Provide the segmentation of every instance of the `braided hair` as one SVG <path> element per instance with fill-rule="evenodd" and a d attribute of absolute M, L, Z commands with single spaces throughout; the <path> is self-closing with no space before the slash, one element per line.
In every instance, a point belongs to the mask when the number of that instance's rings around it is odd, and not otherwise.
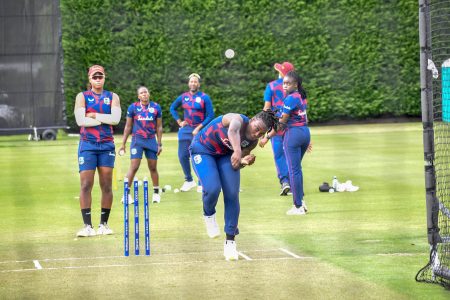
<path fill-rule="evenodd" d="M 265 110 L 261 111 L 254 116 L 255 119 L 259 119 L 263 121 L 263 122 L 266 126 L 268 130 L 267 129 L 268 133 L 271 129 L 275 129 L 273 130 L 278 131 L 279 125 L 279 121 L 275 114 L 275 112 L 271 110 Z"/>
<path fill-rule="evenodd" d="M 294 71 L 290 71 L 284 76 L 287 77 L 292 78 L 297 84 L 297 89 L 304 100 L 305 98 L 306 100 L 307 96 L 306 92 L 302 85 L 302 79 L 298 73 Z"/>

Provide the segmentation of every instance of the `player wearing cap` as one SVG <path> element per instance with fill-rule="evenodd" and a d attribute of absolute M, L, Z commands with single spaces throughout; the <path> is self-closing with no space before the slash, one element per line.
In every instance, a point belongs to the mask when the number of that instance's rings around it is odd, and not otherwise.
<path fill-rule="evenodd" d="M 208 236 L 213 239 L 221 234 L 216 219 L 216 207 L 220 193 L 223 192 L 224 204 L 224 214 L 226 239 L 224 245 L 224 255 L 227 260 L 238 260 L 238 254 L 234 237 L 239 233 L 238 222 L 240 211 L 239 195 L 240 177 L 240 168 L 254 163 L 255 157 L 251 152 L 256 146 L 260 137 L 273 128 L 277 130 L 278 120 L 272 111 L 262 111 L 250 119 L 243 114 L 230 113 L 217 117 L 206 126 L 199 134 L 195 136 L 190 147 L 193 167 L 203 186 L 203 213 Z"/>
<path fill-rule="evenodd" d="M 85 237 L 94 236 L 97 234 L 104 235 L 114 233 L 107 224 L 113 200 L 112 185 L 112 177 L 115 159 L 115 149 L 112 125 L 116 125 L 120 122 L 121 114 L 120 100 L 118 95 L 114 93 L 103 89 L 105 82 L 105 72 L 103 67 L 99 65 L 92 65 L 88 71 L 88 77 L 90 85 L 90 90 L 77 94 L 74 110 L 75 119 L 80 129 L 80 139 L 78 151 L 78 161 L 81 187 L 80 192 L 80 205 L 84 226 L 76 235 L 80 237 Z M 101 214 L 100 223 L 97 232 L 93 229 L 91 219 L 91 208 L 92 198 L 91 193 L 94 182 L 94 177 L 96 169 L 98 170 L 101 193 Z"/>
<path fill-rule="evenodd" d="M 180 189 L 183 192 L 188 191 L 196 186 L 191 173 L 189 147 L 195 135 L 214 118 L 214 113 L 212 103 L 209 96 L 200 90 L 200 84 L 201 80 L 200 75 L 196 73 L 192 73 L 189 77 L 188 86 L 190 90 L 182 94 L 170 105 L 170 112 L 172 116 L 176 121 L 180 127 L 178 133 L 178 156 L 185 177 L 185 181 Z M 177 109 L 181 106 L 184 112 L 183 119 L 180 118 Z M 201 192 L 201 188 L 200 184 L 196 191 Z"/>
<path fill-rule="evenodd" d="M 285 92 L 283 89 L 283 77 L 290 71 L 294 70 L 294 66 L 289 62 L 283 62 L 282 64 L 276 63 L 273 68 L 279 72 L 279 78 L 269 83 L 266 87 L 264 94 L 264 105 L 263 110 L 272 110 L 276 112 L 277 117 L 281 117 L 283 106 L 283 100 L 285 97 Z M 278 178 L 281 185 L 281 189 L 280 196 L 286 196 L 290 191 L 290 182 L 288 169 L 285 155 L 283 149 L 283 139 L 284 131 L 280 131 L 271 138 L 271 142 Z M 260 140 L 259 146 L 264 147 L 269 140 L 267 135 Z"/>
<path fill-rule="evenodd" d="M 159 203 L 161 199 L 159 192 L 159 175 L 157 169 L 157 158 L 160 154 L 162 150 L 162 111 L 159 104 L 150 100 L 150 93 L 145 86 L 141 86 L 137 90 L 139 101 L 131 104 L 128 108 L 127 113 L 126 123 L 124 131 L 122 145 L 119 150 L 119 154 L 126 152 L 126 143 L 129 135 L 132 131 L 132 139 L 130 149 L 130 155 L 131 163 L 127 174 L 128 182 L 132 182 L 137 171 L 138 171 L 144 151 L 147 159 L 148 168 L 150 172 L 154 190 L 152 198 L 152 203 Z M 129 203 L 133 202 L 129 193 Z"/>

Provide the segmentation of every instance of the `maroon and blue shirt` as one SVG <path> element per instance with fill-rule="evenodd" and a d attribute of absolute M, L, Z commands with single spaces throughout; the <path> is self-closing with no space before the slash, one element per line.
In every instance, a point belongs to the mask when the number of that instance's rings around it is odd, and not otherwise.
<path fill-rule="evenodd" d="M 132 118 L 133 122 L 132 136 L 139 137 L 147 139 L 151 139 L 155 137 L 157 128 L 157 119 L 162 117 L 162 111 L 160 106 L 158 103 L 150 101 L 148 105 L 142 105 L 140 101 L 138 101 L 131 104 L 128 108 L 127 113 L 127 117 Z"/>
<path fill-rule="evenodd" d="M 111 108 L 113 96 L 113 93 L 109 91 L 103 90 L 101 94 L 97 94 L 91 90 L 83 92 L 85 103 L 86 113 L 92 113 L 111 114 Z M 95 142 L 99 143 L 104 142 L 114 142 L 113 131 L 113 127 L 108 124 L 99 124 L 101 125 L 90 127 L 80 127 L 80 139 L 84 141 Z"/>
<path fill-rule="evenodd" d="M 230 154 L 234 151 L 228 137 L 228 127 L 225 127 L 222 122 L 223 116 L 219 116 L 213 120 L 195 136 L 193 140 L 191 145 L 192 153 L 201 154 L 207 154 L 217 156 L 221 156 Z M 245 129 L 248 124 L 250 119 L 246 116 L 241 114 L 241 116 L 244 122 L 244 130 L 241 131 L 241 150 L 252 146 L 258 142 L 257 140 L 254 141 L 245 139 Z"/>
<path fill-rule="evenodd" d="M 302 97 L 298 91 L 294 91 L 285 98 L 282 113 L 289 114 L 289 118 L 287 124 L 288 128 L 292 127 L 305 126 L 307 125 L 307 100 L 302 98 Z"/>
<path fill-rule="evenodd" d="M 208 95 L 200 91 L 192 95 L 190 92 L 186 92 L 177 97 L 175 101 L 171 104 L 170 108 L 170 112 L 174 119 L 176 120 L 180 119 L 177 111 L 176 111 L 178 107 L 182 106 L 184 113 L 184 118 L 183 120 L 187 122 L 189 127 L 196 127 L 200 124 L 206 126 L 214 117 L 214 113 L 212 103 Z"/>

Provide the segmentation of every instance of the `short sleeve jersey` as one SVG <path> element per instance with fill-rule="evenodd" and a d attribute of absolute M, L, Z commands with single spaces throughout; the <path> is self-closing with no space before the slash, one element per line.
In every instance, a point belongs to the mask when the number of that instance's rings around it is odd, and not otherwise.
<path fill-rule="evenodd" d="M 298 91 L 294 91 L 286 97 L 285 101 L 284 99 L 283 113 L 289 114 L 289 119 L 287 124 L 288 128 L 290 127 L 307 126 L 307 104 L 306 99 L 302 99 L 302 97 Z"/>
<path fill-rule="evenodd" d="M 159 104 L 151 101 L 148 105 L 142 105 L 140 101 L 138 101 L 129 105 L 127 112 L 127 117 L 133 119 L 133 126 L 132 135 L 150 139 L 155 137 L 156 133 L 157 123 L 157 119 L 162 117 L 162 112 L 161 108 Z"/>
<path fill-rule="evenodd" d="M 225 127 L 222 122 L 223 116 L 219 116 L 213 120 L 203 129 L 202 129 L 198 135 L 194 137 L 193 143 L 199 143 L 200 145 L 198 152 L 207 154 L 220 156 L 229 154 L 233 152 L 233 149 L 228 137 L 228 127 Z M 256 141 L 247 140 L 241 133 L 241 149 L 244 149 L 253 145 L 258 142 Z M 241 114 L 245 128 L 249 122 L 249 118 L 246 116 Z"/>

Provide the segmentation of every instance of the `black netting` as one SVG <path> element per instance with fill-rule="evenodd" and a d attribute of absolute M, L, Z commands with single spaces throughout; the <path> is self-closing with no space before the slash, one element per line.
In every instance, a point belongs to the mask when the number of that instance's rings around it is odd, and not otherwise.
<path fill-rule="evenodd" d="M 0 134 L 12 132 L 18 132 L 20 128 L 60 126 L 65 125 L 64 108 L 64 100 L 62 78 L 62 59 L 59 4 L 59 0 L 1 0 L 0 5 Z"/>
<path fill-rule="evenodd" d="M 428 217 L 429 223 L 433 224 L 431 230 L 438 238 L 431 242 L 430 261 L 417 275 L 416 280 L 421 281 L 438 283 L 448 288 L 450 287 L 450 0 L 427 1 L 429 5 L 427 17 L 429 26 L 426 37 L 430 47 L 427 73 L 434 75 L 430 77 L 432 89 L 433 117 L 434 145 L 434 157 L 433 161 L 436 186 L 435 196 L 432 204 L 428 206 Z"/>

